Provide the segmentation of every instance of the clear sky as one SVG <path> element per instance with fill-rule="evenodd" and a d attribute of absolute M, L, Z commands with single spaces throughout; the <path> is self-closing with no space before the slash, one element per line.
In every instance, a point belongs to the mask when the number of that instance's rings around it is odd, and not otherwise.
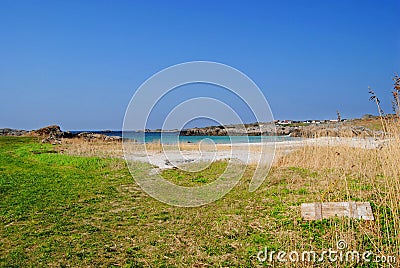
<path fill-rule="evenodd" d="M 276 119 L 322 119 L 335 118 L 337 108 L 345 118 L 357 117 L 367 113 L 376 114 L 376 108 L 368 99 L 368 86 L 372 87 L 382 99 L 383 108 L 391 113 L 390 96 L 392 74 L 400 71 L 400 1 L 343 0 L 243 1 L 34 1 L 0 0 L 0 127 L 32 129 L 51 124 L 59 124 L 65 130 L 100 129 L 121 129 L 125 110 L 135 90 L 148 78 L 165 67 L 188 61 L 200 60 L 221 62 L 241 70 L 257 83 L 266 96 Z"/>

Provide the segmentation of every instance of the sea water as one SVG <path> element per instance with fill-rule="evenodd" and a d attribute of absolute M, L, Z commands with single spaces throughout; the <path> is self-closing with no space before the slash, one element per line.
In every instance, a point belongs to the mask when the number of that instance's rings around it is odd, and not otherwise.
<path fill-rule="evenodd" d="M 301 139 L 287 136 L 180 136 L 178 132 L 145 132 L 125 131 L 124 133 L 121 131 L 111 131 L 107 132 L 97 131 L 89 131 L 91 132 L 104 134 L 110 136 L 118 136 L 123 137 L 127 139 L 133 140 L 140 143 L 157 143 L 159 142 L 165 144 L 188 143 L 198 143 L 204 140 L 208 140 L 218 144 L 243 143 L 276 142 L 287 141 Z"/>

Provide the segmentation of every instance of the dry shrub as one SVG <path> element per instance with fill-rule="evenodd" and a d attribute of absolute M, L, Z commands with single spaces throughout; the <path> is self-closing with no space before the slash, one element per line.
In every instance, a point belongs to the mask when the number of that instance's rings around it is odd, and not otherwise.
<path fill-rule="evenodd" d="M 98 140 L 88 141 L 83 139 L 76 138 L 72 139 L 63 139 L 62 144 L 56 147 L 59 152 L 65 154 L 77 156 L 87 156 L 92 157 L 90 156 L 103 157 L 119 157 L 119 158 L 123 157 L 122 142 L 118 141 L 108 141 Z"/>

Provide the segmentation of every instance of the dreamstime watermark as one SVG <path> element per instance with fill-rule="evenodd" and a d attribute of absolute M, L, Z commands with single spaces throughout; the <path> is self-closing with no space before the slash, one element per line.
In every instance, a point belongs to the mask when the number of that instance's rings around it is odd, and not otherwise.
<path fill-rule="evenodd" d="M 328 250 L 316 251 L 292 251 L 288 252 L 284 251 L 268 250 L 267 246 L 263 250 L 258 252 L 257 256 L 258 262 L 290 262 L 294 263 L 303 262 L 326 262 L 326 261 L 334 263 L 382 263 L 393 264 L 397 261 L 395 256 L 375 254 L 371 251 L 360 252 L 355 250 L 349 250 L 346 241 L 342 240 L 339 240 L 336 245 L 336 249 L 329 248 Z"/>
<path fill-rule="evenodd" d="M 268 143 L 262 142 L 258 144 L 258 149 L 254 151 L 254 144 L 250 147 L 249 138 L 241 142 L 241 146 L 230 146 L 225 158 L 228 163 L 225 169 L 216 180 L 204 185 L 193 187 L 186 187 L 177 185 L 163 178 L 158 171 L 147 171 L 137 160 L 145 161 L 154 166 L 161 167 L 165 164 L 189 172 L 195 172 L 207 168 L 217 157 L 217 150 L 207 151 L 201 145 L 206 142 L 215 145 L 212 139 L 205 139 L 199 143 L 199 149 L 196 157 L 183 151 L 177 139 L 178 146 L 168 146 L 167 150 L 164 145 L 165 132 L 161 132 L 160 143 L 162 147 L 159 152 L 149 151 L 146 145 L 146 132 L 149 119 L 157 106 L 161 102 L 174 90 L 181 90 L 184 86 L 192 84 L 205 84 L 219 87 L 224 89 L 244 103 L 251 112 L 255 121 L 264 123 L 257 126 L 260 133 L 267 130 L 275 131 L 273 116 L 269 105 L 263 93 L 249 77 L 236 69 L 220 63 L 201 61 L 183 63 L 172 66 L 157 73 L 144 82 L 135 92 L 126 110 L 123 125 L 123 143 L 124 155 L 131 173 L 138 185 L 147 193 L 158 200 L 171 205 L 189 207 L 200 206 L 220 199 L 236 185 L 243 175 L 247 165 L 251 162 L 256 167 L 249 185 L 249 192 L 255 191 L 265 179 L 271 166 L 275 152 L 275 144 L 273 140 Z M 238 133 L 247 133 L 240 110 L 230 103 L 215 97 L 210 97 L 206 94 L 184 100 L 173 108 L 163 120 L 163 129 L 176 129 L 180 131 L 190 122 L 199 118 L 211 120 L 223 126 L 228 137 L 234 136 Z M 141 141 L 131 142 L 129 134 L 133 130 L 140 130 L 144 133 Z M 234 128 L 222 125 L 227 117 L 238 123 Z"/>

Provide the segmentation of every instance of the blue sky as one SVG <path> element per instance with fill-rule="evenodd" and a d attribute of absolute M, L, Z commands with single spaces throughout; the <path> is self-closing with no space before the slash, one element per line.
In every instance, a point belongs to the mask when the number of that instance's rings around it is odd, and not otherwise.
<path fill-rule="evenodd" d="M 277 1 L 15 1 L 1 0 L 0 5 L 0 86 L 1 95 L 0 116 L 0 127 L 32 129 L 56 123 L 69 130 L 92 129 L 121 129 L 125 110 L 134 92 L 147 78 L 166 67 L 188 61 L 201 60 L 221 62 L 238 69 L 254 80 L 264 93 L 277 119 L 335 118 L 337 108 L 345 118 L 357 117 L 367 113 L 376 113 L 376 108 L 368 99 L 368 86 L 372 87 L 382 99 L 383 107 L 387 112 L 391 112 L 390 97 L 393 72 L 400 72 L 400 1 L 311 0 Z M 203 92 L 213 95 L 212 87 L 205 87 Z M 161 109 L 173 108 L 166 105 Z M 151 127 L 157 128 L 157 121 Z M 221 100 L 225 96 L 219 93 Z"/>

